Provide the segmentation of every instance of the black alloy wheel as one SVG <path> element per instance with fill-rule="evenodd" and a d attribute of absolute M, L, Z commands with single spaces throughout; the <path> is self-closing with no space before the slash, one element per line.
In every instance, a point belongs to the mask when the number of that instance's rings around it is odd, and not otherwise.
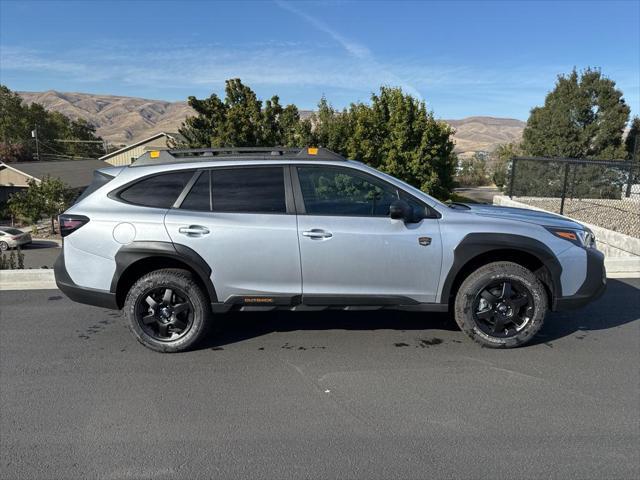
<path fill-rule="evenodd" d="M 526 286 L 513 279 L 503 279 L 496 281 L 492 281 L 482 288 L 475 297 L 472 308 L 474 321 L 480 330 L 493 337 L 505 338 L 514 337 L 525 328 L 534 316 L 534 302 L 532 294 Z"/>
<path fill-rule="evenodd" d="M 161 286 L 150 289 L 139 297 L 136 307 L 136 319 L 143 332 L 154 340 L 164 342 L 173 342 L 185 336 L 193 324 L 193 306 L 185 293 L 178 289 Z"/>

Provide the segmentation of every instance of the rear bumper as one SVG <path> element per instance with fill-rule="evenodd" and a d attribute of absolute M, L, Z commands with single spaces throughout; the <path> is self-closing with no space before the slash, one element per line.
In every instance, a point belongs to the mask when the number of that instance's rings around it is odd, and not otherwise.
<path fill-rule="evenodd" d="M 70 277 L 66 269 L 64 257 L 64 250 L 63 248 L 54 265 L 54 273 L 57 286 L 67 297 L 76 302 L 105 308 L 112 309 L 120 309 L 117 303 L 116 294 L 108 291 L 93 289 L 76 285 Z"/>
<path fill-rule="evenodd" d="M 553 307 L 554 311 L 570 310 L 580 308 L 602 296 L 606 289 L 606 272 L 604 264 L 604 254 L 594 249 L 587 249 L 587 274 L 584 282 L 575 294 L 571 296 L 556 298 Z"/>

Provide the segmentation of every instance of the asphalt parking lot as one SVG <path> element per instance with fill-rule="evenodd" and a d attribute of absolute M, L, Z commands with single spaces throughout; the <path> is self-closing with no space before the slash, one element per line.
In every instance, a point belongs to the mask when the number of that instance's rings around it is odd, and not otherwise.
<path fill-rule="evenodd" d="M 577 312 L 551 314 L 533 345 L 505 352 L 479 348 L 453 327 L 446 316 L 393 312 L 346 312 L 235 314 L 223 318 L 218 332 L 198 351 L 172 355 L 153 353 L 135 342 L 116 312 L 71 303 L 58 290 L 0 291 L 0 409 L 0 469 L 2 478 L 99 478 L 114 479 L 167 478 L 510 478 L 638 478 L 640 474 L 640 373 L 640 279 L 612 280 L 603 299 Z"/>

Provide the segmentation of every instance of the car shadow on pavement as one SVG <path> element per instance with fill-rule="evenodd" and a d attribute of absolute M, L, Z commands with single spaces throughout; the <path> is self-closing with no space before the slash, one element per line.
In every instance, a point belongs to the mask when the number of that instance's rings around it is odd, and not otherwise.
<path fill-rule="evenodd" d="M 217 316 L 214 331 L 197 349 L 218 348 L 271 333 L 301 330 L 367 330 L 371 331 L 385 329 L 401 331 L 422 330 L 435 330 L 460 331 L 450 314 L 444 313 L 422 313 L 387 310 L 367 311 L 351 311 L 327 310 L 316 312 L 301 312 L 279 311 L 254 313 L 244 312 L 231 313 Z M 601 298 L 581 309 L 563 312 L 550 312 L 541 331 L 528 345 L 545 344 L 581 331 L 604 330 L 640 320 L 640 289 L 620 280 L 609 279 L 606 292 Z M 459 339 L 463 340 L 462 332 Z"/>
<path fill-rule="evenodd" d="M 447 313 L 427 313 L 405 312 L 389 310 L 358 311 L 326 310 L 317 312 L 306 312 L 276 311 L 255 313 L 243 312 L 237 312 L 218 316 L 213 333 L 200 345 L 199 349 L 212 348 L 214 349 L 271 333 L 304 330 L 352 330 L 371 331 L 384 329 L 401 331 L 422 330 L 426 329 L 455 331 L 459 328 Z"/>
<path fill-rule="evenodd" d="M 26 245 L 21 248 L 24 250 L 31 250 L 49 248 L 57 248 L 61 245 L 57 242 L 49 240 L 35 240 L 30 244 Z"/>
<path fill-rule="evenodd" d="M 640 289 L 624 281 L 608 278 L 606 291 L 602 297 L 590 304 L 580 309 L 560 312 L 552 312 L 548 314 L 542 329 L 529 345 L 545 343 L 571 335 L 577 332 L 604 330 L 617 327 L 631 322 L 640 320 Z"/>

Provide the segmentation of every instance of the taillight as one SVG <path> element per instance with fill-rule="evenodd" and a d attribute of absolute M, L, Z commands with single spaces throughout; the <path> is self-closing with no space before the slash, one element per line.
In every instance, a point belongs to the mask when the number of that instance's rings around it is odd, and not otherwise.
<path fill-rule="evenodd" d="M 63 214 L 58 217 L 59 221 L 60 231 L 61 236 L 64 237 L 68 235 L 77 230 L 84 225 L 89 222 L 89 218 L 85 216 L 79 215 L 75 215 Z"/>

